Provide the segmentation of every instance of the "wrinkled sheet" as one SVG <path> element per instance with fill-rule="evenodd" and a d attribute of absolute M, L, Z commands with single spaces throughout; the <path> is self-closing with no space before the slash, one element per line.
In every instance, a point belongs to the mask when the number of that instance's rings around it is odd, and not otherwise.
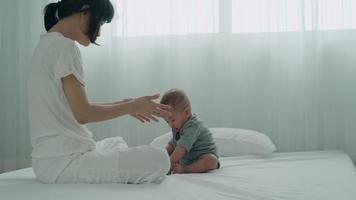
<path fill-rule="evenodd" d="M 259 200 L 273 200 L 277 199 L 300 200 L 310 199 L 315 200 L 356 200 L 356 172 L 352 162 L 345 153 L 337 151 L 323 151 L 317 152 L 275 153 L 269 156 L 262 157 L 258 156 L 245 156 L 221 158 L 221 169 L 201 174 L 193 174 L 173 175 L 167 176 L 162 183 L 135 185 L 113 184 L 42 184 L 36 180 L 31 168 L 0 174 L 0 200 L 35 200 L 48 199 L 55 200 L 59 199 L 74 200 L 95 200 L 100 199 L 111 200 L 115 199 L 128 200 L 140 199 L 144 200 L 201 199 L 221 200 L 226 199 Z"/>

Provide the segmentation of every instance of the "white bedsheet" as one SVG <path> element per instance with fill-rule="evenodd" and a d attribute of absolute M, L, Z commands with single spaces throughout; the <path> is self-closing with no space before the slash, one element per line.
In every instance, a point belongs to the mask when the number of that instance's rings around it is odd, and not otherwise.
<path fill-rule="evenodd" d="M 335 152 L 325 151 L 321 152 L 276 153 L 268 157 L 262 157 L 250 156 L 221 158 L 221 169 L 206 174 L 195 174 L 173 175 L 169 176 L 160 184 L 127 185 L 119 184 L 60 184 L 52 185 L 42 184 L 35 180 L 34 175 L 31 168 L 16 171 L 0 175 L 0 200 L 34 200 L 49 199 L 53 200 L 60 199 L 73 200 L 122 199 L 126 200 L 141 199 L 153 200 L 190 199 L 232 199 L 255 200 L 289 199 L 336 200 L 356 200 L 356 171 L 349 157 L 342 152 Z"/>

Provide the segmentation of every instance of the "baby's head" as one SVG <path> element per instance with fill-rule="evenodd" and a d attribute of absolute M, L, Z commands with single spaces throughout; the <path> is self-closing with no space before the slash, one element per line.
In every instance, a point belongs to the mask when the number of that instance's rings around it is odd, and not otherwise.
<path fill-rule="evenodd" d="M 190 103 L 188 98 L 186 94 L 181 90 L 176 89 L 172 89 L 168 91 L 162 96 L 160 103 L 163 104 L 171 106 L 172 110 L 172 115 L 168 118 L 166 120 L 170 127 L 176 129 L 180 130 L 184 124 L 192 115 Z"/>

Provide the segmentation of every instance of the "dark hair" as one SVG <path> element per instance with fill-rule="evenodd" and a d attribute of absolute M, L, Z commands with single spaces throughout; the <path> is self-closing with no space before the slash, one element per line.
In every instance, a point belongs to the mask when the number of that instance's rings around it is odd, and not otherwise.
<path fill-rule="evenodd" d="M 98 32 L 101 25 L 101 23 L 110 23 L 114 16 L 114 10 L 113 6 L 109 0 L 63 0 L 56 3 L 51 3 L 47 5 L 44 9 L 44 22 L 46 30 L 48 31 L 61 19 L 72 15 L 79 12 L 90 11 L 90 17 L 87 32 L 86 34 L 89 38 L 91 42 L 95 44 L 97 32 Z M 88 5 L 88 9 L 83 9 L 83 5 L 84 6 Z"/>
<path fill-rule="evenodd" d="M 168 91 L 162 96 L 162 98 L 160 102 L 162 104 L 169 105 L 176 109 L 180 109 L 186 106 L 190 106 L 190 102 L 185 92 L 181 90 L 177 89 L 172 89 Z"/>

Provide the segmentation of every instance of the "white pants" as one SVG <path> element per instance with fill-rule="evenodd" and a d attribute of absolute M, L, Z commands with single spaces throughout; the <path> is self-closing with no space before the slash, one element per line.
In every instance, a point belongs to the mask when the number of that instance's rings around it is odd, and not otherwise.
<path fill-rule="evenodd" d="M 170 167 L 170 159 L 165 149 L 161 149 L 149 146 L 142 146 L 129 148 L 124 140 L 118 136 L 114 138 L 107 138 L 96 143 L 96 150 L 64 157 L 56 158 L 34 159 L 33 162 L 33 167 L 36 175 L 39 180 L 46 183 L 135 183 L 147 183 L 161 181 L 169 171 Z"/>

